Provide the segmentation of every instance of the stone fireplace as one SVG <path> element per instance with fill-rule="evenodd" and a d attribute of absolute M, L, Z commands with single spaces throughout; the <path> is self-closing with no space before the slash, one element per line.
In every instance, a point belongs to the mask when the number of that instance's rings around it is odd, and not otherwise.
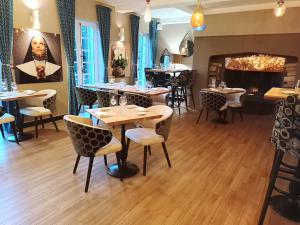
<path fill-rule="evenodd" d="M 298 58 L 293 56 L 288 56 L 276 55 L 261 53 L 240 53 L 224 55 L 215 55 L 210 57 L 208 72 L 208 85 L 210 85 L 212 80 L 216 80 L 217 84 L 221 81 L 225 81 L 228 87 L 236 87 L 243 88 L 247 90 L 245 101 L 245 105 L 248 112 L 252 109 L 266 113 L 272 111 L 272 102 L 263 99 L 263 97 L 266 92 L 273 87 L 294 87 L 296 78 L 296 74 L 298 63 Z"/>

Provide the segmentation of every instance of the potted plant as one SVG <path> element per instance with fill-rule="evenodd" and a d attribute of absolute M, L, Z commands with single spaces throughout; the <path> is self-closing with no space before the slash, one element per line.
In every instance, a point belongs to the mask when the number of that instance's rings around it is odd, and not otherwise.
<path fill-rule="evenodd" d="M 128 65 L 128 61 L 127 57 L 126 57 L 122 54 L 118 54 L 117 56 L 116 54 L 112 61 L 111 67 L 113 68 L 112 75 L 117 78 L 120 77 L 125 77 L 125 69 Z"/>

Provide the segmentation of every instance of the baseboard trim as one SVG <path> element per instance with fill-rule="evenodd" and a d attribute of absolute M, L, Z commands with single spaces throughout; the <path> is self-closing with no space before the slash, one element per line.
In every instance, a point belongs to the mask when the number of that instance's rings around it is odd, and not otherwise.
<path fill-rule="evenodd" d="M 62 120 L 64 116 L 65 115 L 56 115 L 58 116 L 53 116 L 53 119 L 49 118 L 43 118 L 43 122 L 46 123 L 51 123 L 53 120 L 54 118 L 54 121 Z M 33 121 L 29 121 L 24 123 L 24 128 L 31 127 L 31 126 L 35 126 L 35 122 Z M 41 123 L 40 119 L 39 121 L 38 119 L 39 123 L 40 125 Z"/>

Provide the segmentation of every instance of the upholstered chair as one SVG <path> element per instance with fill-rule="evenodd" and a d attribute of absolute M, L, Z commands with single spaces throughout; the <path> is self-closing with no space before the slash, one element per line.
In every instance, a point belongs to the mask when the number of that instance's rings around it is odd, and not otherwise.
<path fill-rule="evenodd" d="M 130 105 L 136 105 L 142 107 L 147 108 L 151 106 L 152 106 L 153 103 L 151 98 L 143 95 L 130 93 L 125 93 L 125 95 L 127 99 L 127 104 Z"/>
<path fill-rule="evenodd" d="M 244 99 L 246 92 L 246 90 L 241 88 L 231 88 L 234 90 L 240 91 L 239 93 L 229 94 L 225 97 L 227 97 L 227 101 L 226 103 L 228 110 L 229 108 L 232 114 L 232 124 L 234 121 L 234 114 L 236 111 L 240 113 L 241 120 L 243 121 L 243 105 Z"/>
<path fill-rule="evenodd" d="M 277 113 L 273 128 L 271 140 L 275 148 L 275 155 L 269 181 L 269 183 L 262 208 L 258 225 L 263 225 L 269 202 L 271 202 L 273 209 L 281 211 L 284 216 L 292 220 L 299 222 L 300 220 L 300 215 L 299 211 L 300 207 L 299 203 L 300 189 L 299 191 L 300 181 L 300 128 L 300 101 L 298 96 L 288 96 L 286 100 L 282 101 L 278 104 Z M 289 187 L 289 192 L 285 191 L 275 184 L 277 179 L 290 182 Z M 298 168 L 292 165 L 290 165 L 284 162 L 283 158 L 285 154 L 290 156 L 298 161 Z M 271 198 L 273 189 L 281 195 L 275 195 Z M 289 210 L 280 210 L 281 206 L 283 206 Z"/>
<path fill-rule="evenodd" d="M 110 105 L 110 101 L 111 93 L 109 91 L 105 90 L 98 90 L 96 91 L 98 103 L 100 108 L 105 107 L 109 107 Z"/>
<path fill-rule="evenodd" d="M 15 124 L 15 117 L 7 113 L 5 113 L 3 107 L 0 106 L 0 126 L 2 137 L 5 138 L 4 130 L 3 125 L 7 123 L 10 123 L 11 125 L 12 130 L 15 137 L 15 139 L 18 145 L 19 143 L 16 131 Z"/>
<path fill-rule="evenodd" d="M 129 147 L 130 140 L 136 143 L 144 146 L 144 154 L 143 175 L 146 176 L 147 159 L 147 155 L 151 145 L 156 144 L 162 144 L 163 150 L 168 164 L 170 168 L 171 165 L 166 146 L 166 143 L 168 139 L 173 113 L 173 109 L 168 106 L 158 105 L 160 106 L 153 106 L 146 109 L 149 111 L 154 111 L 162 113 L 162 118 L 142 122 L 143 127 L 139 128 L 128 129 L 125 134 L 128 139 L 127 142 L 127 147 Z"/>
<path fill-rule="evenodd" d="M 226 96 L 222 94 L 214 92 L 204 91 L 200 91 L 200 112 L 196 123 L 198 124 L 201 118 L 203 111 L 206 110 L 207 112 L 206 121 L 208 118 L 208 114 L 211 110 L 212 111 L 216 112 L 220 119 L 221 113 L 222 112 L 227 109 L 226 102 Z M 214 118 L 215 125 L 216 127 L 217 122 L 217 118 Z"/>
<path fill-rule="evenodd" d="M 47 90 L 42 90 L 35 93 L 38 94 L 46 94 L 43 97 L 29 98 L 24 99 L 23 103 L 27 106 L 20 109 L 20 113 L 22 114 L 22 120 L 24 124 L 24 116 L 28 116 L 36 118 L 35 119 L 35 129 L 36 139 L 38 136 L 38 118 L 40 118 L 42 125 L 44 129 L 43 116 L 49 116 L 51 120 L 54 125 L 57 132 L 59 132 L 58 128 L 53 117 L 53 114 L 56 108 L 56 90 L 50 89 L 45 89 Z"/>
<path fill-rule="evenodd" d="M 82 106 L 87 106 L 91 109 L 93 105 L 94 105 L 97 100 L 97 96 L 96 91 L 95 91 L 91 89 L 79 87 L 77 87 L 75 88 L 75 92 L 77 99 L 77 101 L 79 105 L 78 112 L 77 114 L 79 114 Z"/>
<path fill-rule="evenodd" d="M 69 132 L 72 142 L 74 148 L 77 154 L 77 157 L 73 171 L 73 174 L 75 174 L 80 160 L 81 156 L 89 158 L 89 164 L 85 188 L 85 192 L 88 192 L 90 177 L 92 172 L 93 162 L 95 157 L 99 156 L 103 156 L 108 154 L 115 153 L 116 155 L 118 165 L 120 168 L 120 160 L 119 153 L 122 149 L 122 145 L 112 134 L 110 130 L 108 130 L 94 126 L 91 119 L 81 117 L 72 115 L 64 115 L 64 121 L 66 125 Z M 123 180 L 121 177 L 121 181 Z"/>

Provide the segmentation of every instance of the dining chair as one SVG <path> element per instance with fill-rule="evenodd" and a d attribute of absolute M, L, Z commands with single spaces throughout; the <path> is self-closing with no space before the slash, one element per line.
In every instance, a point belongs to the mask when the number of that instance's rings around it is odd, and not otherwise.
<path fill-rule="evenodd" d="M 106 107 L 110 107 L 110 101 L 111 93 L 107 90 L 97 90 L 96 93 L 99 106 L 99 108 Z"/>
<path fill-rule="evenodd" d="M 81 108 L 82 107 L 87 106 L 91 109 L 97 100 L 97 96 L 96 91 L 95 91 L 91 89 L 79 87 L 75 87 L 75 92 L 77 99 L 77 101 L 79 105 L 77 115 L 79 115 Z"/>
<path fill-rule="evenodd" d="M 142 107 L 147 108 L 151 106 L 152 106 L 153 102 L 151 98 L 147 96 L 138 94 L 129 93 L 125 93 L 125 95 L 127 99 L 127 104 L 130 105 L 136 105 Z"/>
<path fill-rule="evenodd" d="M 70 136 L 72 141 L 73 146 L 77 154 L 75 165 L 73 171 L 75 175 L 81 156 L 89 158 L 89 163 L 87 175 L 85 188 L 85 192 L 88 192 L 90 179 L 94 160 L 95 157 L 107 155 L 112 153 L 116 153 L 117 163 L 120 170 L 120 160 L 119 153 L 122 149 L 122 145 L 112 134 L 110 130 L 104 129 L 99 127 L 93 126 L 93 123 L 91 119 L 72 115 L 64 115 L 64 121 L 67 127 Z M 120 180 L 123 181 L 122 174 Z"/>
<path fill-rule="evenodd" d="M 0 127 L 2 136 L 5 140 L 5 137 L 3 125 L 9 123 L 11 126 L 15 139 L 17 144 L 20 144 L 19 143 L 16 131 L 15 124 L 15 118 L 14 116 L 4 112 L 4 110 L 2 106 L 0 106 Z"/>
<path fill-rule="evenodd" d="M 239 93 L 229 94 L 226 96 L 227 98 L 226 104 L 228 109 L 230 109 L 232 116 L 232 123 L 234 123 L 234 114 L 236 111 L 240 113 L 241 120 L 243 121 L 243 105 L 246 93 L 246 90 L 242 88 L 232 88 L 232 90 L 240 91 Z"/>
<path fill-rule="evenodd" d="M 43 116 L 49 116 L 57 132 L 59 132 L 59 130 L 55 122 L 55 119 L 53 118 L 53 114 L 55 110 L 56 106 L 56 94 L 57 94 L 56 90 L 51 89 L 47 89 L 45 90 L 37 91 L 36 94 L 44 94 L 47 96 L 32 98 L 27 98 L 23 100 L 23 103 L 27 106 L 20 109 L 20 113 L 22 116 L 22 122 L 24 125 L 24 117 L 27 116 L 34 117 L 35 121 L 35 135 L 37 139 L 38 137 L 38 126 L 39 122 L 38 119 L 41 119 L 40 120 L 44 129 Z"/>
<path fill-rule="evenodd" d="M 198 124 L 201 118 L 203 111 L 205 110 L 207 111 L 206 120 L 208 120 L 208 113 L 211 111 L 216 112 L 220 120 L 221 114 L 227 108 L 226 105 L 226 100 L 227 100 L 226 96 L 220 93 L 205 91 L 202 90 L 199 92 L 200 96 L 200 111 L 196 124 Z M 215 123 L 215 128 L 218 120 L 217 118 L 216 118 L 212 121 Z"/>
<path fill-rule="evenodd" d="M 300 100 L 295 96 L 288 96 L 286 100 L 282 101 L 278 104 L 278 108 L 272 133 L 271 141 L 275 148 L 275 154 L 272 168 L 269 179 L 269 183 L 261 211 L 258 225 L 263 225 L 269 204 L 272 204 L 273 209 L 281 211 L 281 205 L 289 208 L 289 212 L 282 212 L 285 217 L 295 221 L 300 222 L 300 206 L 299 202 L 300 196 L 300 191 L 298 187 L 300 186 L 300 134 Z M 283 159 L 284 155 L 288 155 L 297 160 L 298 162 L 298 168 L 285 163 Z M 289 188 L 289 192 L 283 190 L 275 184 L 278 179 L 282 181 L 286 181 L 290 182 Z M 273 191 L 274 190 L 280 194 L 271 198 Z"/>
<path fill-rule="evenodd" d="M 158 119 L 149 120 L 142 123 L 143 127 L 128 129 L 125 133 L 127 140 L 127 148 L 129 148 L 130 139 L 131 140 L 136 143 L 144 146 L 143 172 L 143 175 L 146 176 L 147 159 L 148 151 L 150 150 L 150 146 L 156 144 L 161 144 L 169 167 L 171 167 L 171 164 L 167 150 L 166 143 L 168 139 L 173 113 L 173 109 L 168 106 L 159 105 L 161 106 L 153 106 L 148 108 L 147 111 L 155 111 L 161 113 L 162 117 Z"/>

